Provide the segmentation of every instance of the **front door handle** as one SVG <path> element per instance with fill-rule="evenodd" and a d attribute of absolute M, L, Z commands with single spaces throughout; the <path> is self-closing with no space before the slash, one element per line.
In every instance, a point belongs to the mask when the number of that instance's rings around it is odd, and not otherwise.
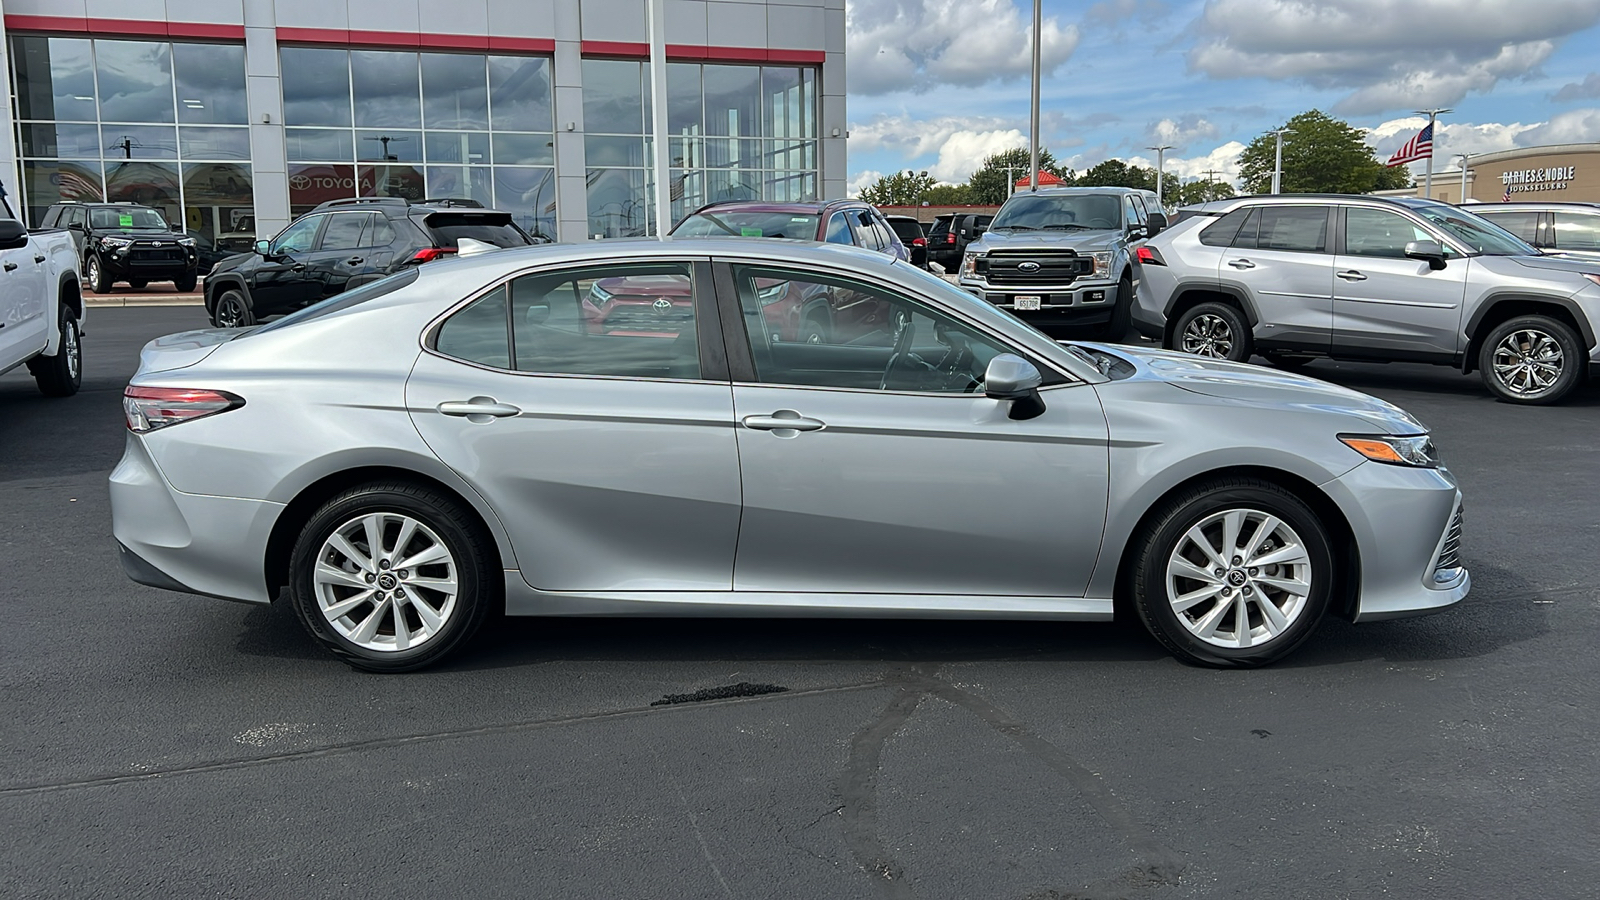
<path fill-rule="evenodd" d="M 346 259 L 346 264 L 352 266 L 360 265 L 364 262 L 364 258 L 360 257 L 353 257 L 347 260 Z"/>
<path fill-rule="evenodd" d="M 741 422 L 745 428 L 774 432 L 778 436 L 792 436 L 797 433 L 821 430 L 826 425 L 822 421 L 802 416 L 793 410 L 781 409 L 768 416 L 754 415 L 744 417 Z"/>
<path fill-rule="evenodd" d="M 7 261 L 9 262 L 5 262 L 3 266 L 4 270 L 8 272 L 13 271 L 18 267 L 16 263 Z"/>
<path fill-rule="evenodd" d="M 1349 270 L 1336 273 L 1336 277 L 1351 282 L 1362 281 L 1367 280 L 1367 276 L 1355 270 Z"/>
<path fill-rule="evenodd" d="M 296 263 L 289 267 L 291 271 L 300 272 L 306 270 L 306 265 L 302 263 Z"/>
<path fill-rule="evenodd" d="M 1254 263 L 1247 259 L 1236 259 L 1228 263 L 1228 265 L 1240 270 L 1251 269 L 1255 267 Z"/>
<path fill-rule="evenodd" d="M 448 401 L 440 403 L 436 408 L 439 413 L 448 416 L 466 417 L 470 422 L 483 423 L 493 418 L 514 417 L 520 415 L 521 409 L 513 405 L 500 403 L 491 397 L 479 396 L 466 401 Z"/>
<path fill-rule="evenodd" d="M 34 262 L 40 264 L 45 263 L 47 256 L 40 254 L 34 256 Z"/>

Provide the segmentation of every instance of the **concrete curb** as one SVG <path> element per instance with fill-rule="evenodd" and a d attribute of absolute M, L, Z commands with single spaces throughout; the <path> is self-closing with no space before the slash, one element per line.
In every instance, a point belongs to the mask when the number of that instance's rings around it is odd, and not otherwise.
<path fill-rule="evenodd" d="M 204 306 L 204 298 L 197 295 L 150 295 L 128 296 L 96 296 L 92 295 L 85 298 L 86 305 L 91 308 L 102 308 L 188 306 Z"/>

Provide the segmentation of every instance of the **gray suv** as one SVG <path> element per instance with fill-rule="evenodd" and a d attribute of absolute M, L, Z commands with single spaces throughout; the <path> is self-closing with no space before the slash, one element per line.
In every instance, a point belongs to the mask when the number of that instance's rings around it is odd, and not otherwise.
<path fill-rule="evenodd" d="M 1551 253 L 1574 258 L 1600 259 L 1600 203 L 1552 202 L 1518 202 L 1477 204 L 1471 207 L 1472 212 L 1491 221 L 1536 247 Z"/>
<path fill-rule="evenodd" d="M 1600 358 L 1595 326 L 1600 320 L 1600 263 L 1548 256 L 1503 229 L 1463 209 L 1424 199 L 1387 200 L 1349 195 L 1282 195 L 1238 198 L 1201 205 L 1182 222 L 1138 249 L 1141 275 L 1133 316 L 1136 329 L 1170 349 L 1241 361 L 1258 352 L 1277 365 L 1292 368 L 1318 356 L 1356 360 L 1429 362 L 1454 366 L 1466 374 L 1478 368 L 1487 387 L 1502 400 L 1534 404 L 1556 403 L 1577 387 Z"/>
<path fill-rule="evenodd" d="M 1115 340 L 1126 333 L 1136 278 L 1134 250 L 1141 241 L 1166 227 L 1166 219 L 1152 192 L 1137 189 L 1102 187 L 1094 188 L 1051 188 L 1011 195 L 978 241 L 968 247 L 959 270 L 960 287 L 1047 332 L 1068 326 L 1090 326 L 1093 337 Z"/>

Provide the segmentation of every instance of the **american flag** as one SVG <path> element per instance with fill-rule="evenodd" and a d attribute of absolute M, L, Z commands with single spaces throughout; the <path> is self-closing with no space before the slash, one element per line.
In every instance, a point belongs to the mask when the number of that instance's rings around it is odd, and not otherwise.
<path fill-rule="evenodd" d="M 1422 129 L 1397 152 L 1391 157 L 1385 166 L 1392 167 L 1432 157 L 1433 146 L 1433 123 L 1430 123 Z"/>
<path fill-rule="evenodd" d="M 1512 193 L 1510 187 L 1507 185 L 1504 192 L 1502 197 L 1501 202 L 1510 202 Z"/>

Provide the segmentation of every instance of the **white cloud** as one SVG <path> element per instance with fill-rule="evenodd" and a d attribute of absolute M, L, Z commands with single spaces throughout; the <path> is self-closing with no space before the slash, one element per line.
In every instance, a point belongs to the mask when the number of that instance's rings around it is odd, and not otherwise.
<path fill-rule="evenodd" d="M 946 183 L 963 182 L 981 166 L 986 158 L 996 153 L 1028 145 L 1025 133 L 1017 129 L 983 131 L 959 131 L 952 134 L 941 147 L 937 162 L 929 168 L 930 175 Z"/>
<path fill-rule="evenodd" d="M 907 116 L 880 116 L 865 123 L 851 123 L 849 149 L 853 152 L 892 151 L 909 161 L 934 154 L 937 159 L 926 167 L 930 175 L 942 182 L 951 183 L 963 182 L 990 154 L 1027 145 L 1026 132 L 1011 120 L 995 117 L 942 117 L 918 121 Z"/>
<path fill-rule="evenodd" d="M 1390 109 L 1456 103 L 1469 93 L 1490 91 L 1500 80 L 1527 76 L 1548 58 L 1563 38 L 1600 22 L 1600 0 L 1538 0 L 1532 3 L 1507 0 L 1363 0 L 1209 0 L 1198 21 L 1202 38 L 1188 56 L 1190 68 L 1216 78 L 1262 77 L 1300 80 L 1318 88 L 1352 90 L 1335 108 L 1345 113 L 1370 113 Z"/>
<path fill-rule="evenodd" d="M 1239 159 L 1246 145 L 1238 141 L 1229 141 L 1202 155 L 1190 157 L 1179 157 L 1167 156 L 1163 162 L 1167 175 L 1176 175 L 1182 178 L 1210 178 L 1229 183 L 1235 183 L 1239 174 Z M 1125 160 L 1131 164 L 1154 169 L 1156 162 L 1154 157 L 1135 156 Z"/>
<path fill-rule="evenodd" d="M 1600 74 L 1590 73 L 1580 82 L 1568 83 L 1552 95 L 1551 99 L 1557 102 L 1563 102 L 1584 99 L 1600 98 Z"/>
<path fill-rule="evenodd" d="M 910 90 L 925 91 L 937 84 L 976 86 L 996 81 L 1027 77 L 1031 66 L 1031 15 L 1026 16 L 1012 0 L 851 0 L 847 4 L 847 79 L 851 94 L 868 95 Z M 1046 17 L 1041 30 L 1041 67 L 1046 78 L 1071 56 L 1081 37 L 1077 25 L 1061 25 L 1055 17 Z"/>
<path fill-rule="evenodd" d="M 1436 168 L 1451 164 L 1455 154 L 1464 153 L 1474 155 L 1510 149 L 1523 144 L 1518 138 L 1538 125 L 1517 123 L 1464 123 L 1441 120 L 1438 124 L 1435 137 L 1435 156 Z M 1366 130 L 1367 141 L 1374 147 L 1379 158 L 1386 160 L 1404 145 L 1428 121 L 1423 117 L 1410 116 L 1389 120 Z"/>
<path fill-rule="evenodd" d="M 1215 138 L 1219 132 L 1214 124 L 1199 116 L 1191 115 L 1176 119 L 1163 119 L 1151 126 L 1148 135 L 1153 144 L 1162 144 L 1171 146 L 1181 151 L 1187 148 L 1190 143 L 1196 140 Z"/>
<path fill-rule="evenodd" d="M 1600 109 L 1587 108 L 1564 112 L 1555 116 L 1549 121 L 1530 128 L 1518 135 L 1518 146 L 1534 146 L 1551 144 L 1592 142 L 1600 140 Z"/>
<path fill-rule="evenodd" d="M 855 174 L 848 181 L 846 194 L 847 198 L 858 198 L 861 192 L 875 183 L 884 176 L 884 173 L 874 170 L 865 170 Z"/>

